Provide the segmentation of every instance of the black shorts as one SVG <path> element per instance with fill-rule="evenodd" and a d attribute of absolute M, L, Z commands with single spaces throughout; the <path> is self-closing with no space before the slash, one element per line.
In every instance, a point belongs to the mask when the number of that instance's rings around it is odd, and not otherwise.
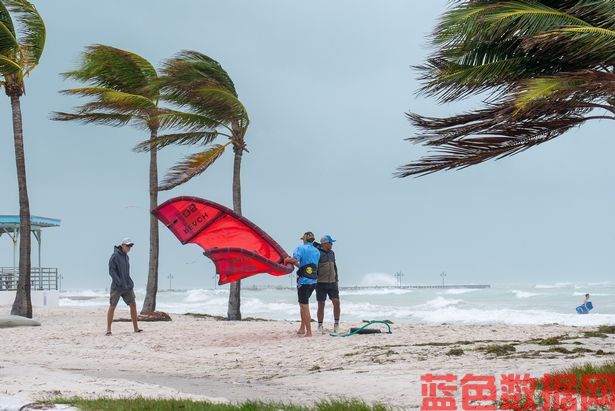
<path fill-rule="evenodd" d="M 316 286 L 315 284 L 310 284 L 312 285 L 302 285 L 298 286 L 297 291 L 298 289 L 298 300 L 299 304 L 309 304 L 309 299 L 314 291 L 314 290 Z"/>
<path fill-rule="evenodd" d="M 112 289 L 110 295 L 110 305 L 114 307 L 118 304 L 120 297 L 122 298 L 127 305 L 135 304 L 135 295 L 133 290 L 126 290 Z"/>
<path fill-rule="evenodd" d="M 325 301 L 328 295 L 330 299 L 339 299 L 339 291 L 337 283 L 317 283 L 316 288 L 316 295 L 317 301 L 321 302 Z"/>

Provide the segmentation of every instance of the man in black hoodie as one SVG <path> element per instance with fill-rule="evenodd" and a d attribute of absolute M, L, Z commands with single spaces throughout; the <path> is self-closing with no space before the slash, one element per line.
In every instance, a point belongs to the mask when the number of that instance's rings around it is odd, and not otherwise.
<path fill-rule="evenodd" d="M 136 306 L 135 295 L 133 290 L 134 284 L 130 276 L 129 258 L 128 254 L 134 244 L 129 238 L 125 238 L 120 245 L 114 247 L 114 252 L 109 261 L 109 273 L 112 278 L 112 282 L 110 294 L 110 306 L 107 315 L 107 327 L 106 336 L 111 335 L 111 327 L 115 309 L 121 297 L 130 308 L 130 312 L 134 330 L 134 332 L 141 332 L 138 326 L 138 322 Z"/>

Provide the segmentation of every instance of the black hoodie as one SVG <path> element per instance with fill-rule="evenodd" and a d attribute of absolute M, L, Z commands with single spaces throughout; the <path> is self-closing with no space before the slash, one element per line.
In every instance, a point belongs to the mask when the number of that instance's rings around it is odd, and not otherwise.
<path fill-rule="evenodd" d="M 112 278 L 111 290 L 122 290 L 126 291 L 131 290 L 135 287 L 129 273 L 129 258 L 127 254 L 123 252 L 120 246 L 114 246 L 114 252 L 109 261 L 109 273 Z"/>

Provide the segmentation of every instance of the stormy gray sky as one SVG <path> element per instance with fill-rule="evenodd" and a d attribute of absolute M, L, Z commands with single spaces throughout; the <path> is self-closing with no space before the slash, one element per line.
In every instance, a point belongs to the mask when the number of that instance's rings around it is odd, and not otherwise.
<path fill-rule="evenodd" d="M 144 136 L 141 130 L 51 122 L 50 111 L 71 109 L 78 101 L 58 94 L 59 90 L 77 85 L 63 80 L 58 74 L 75 66 L 84 47 L 98 42 L 138 53 L 156 64 L 185 48 L 200 51 L 219 61 L 231 76 L 252 120 L 247 139 L 250 152 L 243 158 L 243 213 L 291 252 L 302 232 L 328 233 L 338 240 L 336 247 L 342 284 L 360 284 L 371 273 L 405 272 L 404 284 L 440 282 L 439 273 L 446 270 L 448 283 L 532 283 L 610 280 L 613 272 L 615 167 L 611 159 L 615 144 L 609 122 L 591 124 L 513 158 L 417 179 L 394 179 L 395 167 L 420 157 L 424 150 L 402 140 L 414 133 L 404 116 L 406 110 L 441 116 L 471 109 L 477 99 L 444 106 L 414 94 L 419 85 L 410 66 L 422 63 L 428 53 L 427 37 L 447 4 L 446 0 L 422 1 L 313 0 L 309 1 L 255 0 L 100 1 L 58 0 L 36 3 L 46 22 L 49 37 L 41 64 L 28 80 L 23 106 L 31 213 L 62 219 L 62 227 L 44 232 L 43 265 L 60 268 L 66 288 L 104 288 L 110 283 L 106 265 L 114 244 L 127 235 L 137 242 L 130 259 L 137 288 L 146 284 L 148 243 L 148 156 L 130 151 Z M 160 287 L 166 287 L 166 275 L 174 274 L 174 287 L 213 287 L 213 267 L 195 245 L 183 246 L 161 226 Z M 0 100 L 0 173 L 1 179 L 0 214 L 18 214 L 18 201 L 8 99 Z M 179 195 L 195 195 L 231 206 L 231 152 L 203 175 L 174 191 L 161 193 L 160 201 Z M 176 160 L 194 150 L 174 148 L 160 154 L 161 175 Z M 12 244 L 6 235 L 0 237 L 0 266 L 12 266 Z M 244 282 L 288 285 L 288 279 L 261 275 Z"/>

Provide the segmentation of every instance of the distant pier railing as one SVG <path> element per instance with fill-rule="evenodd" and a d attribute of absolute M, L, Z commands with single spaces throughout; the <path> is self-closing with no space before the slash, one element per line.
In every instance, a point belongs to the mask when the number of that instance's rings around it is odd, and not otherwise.
<path fill-rule="evenodd" d="M 478 284 L 476 285 L 423 285 L 381 286 L 342 286 L 338 288 L 341 290 L 349 290 L 372 289 L 392 289 L 390 288 L 399 289 L 486 289 L 492 286 L 485 284 Z"/>
<path fill-rule="evenodd" d="M 31 267 L 31 290 L 58 290 L 58 268 L 38 267 Z M 19 278 L 19 270 L 12 267 L 0 267 L 0 291 L 11 291 L 16 290 Z"/>
<path fill-rule="evenodd" d="M 458 284 L 456 285 L 413 285 L 391 286 L 340 286 L 339 290 L 351 290 L 374 289 L 487 289 L 492 287 L 488 284 Z M 296 287 L 273 286 L 259 285 L 245 286 L 244 289 L 254 290 L 269 289 L 278 289 L 282 290 L 293 289 Z"/>

